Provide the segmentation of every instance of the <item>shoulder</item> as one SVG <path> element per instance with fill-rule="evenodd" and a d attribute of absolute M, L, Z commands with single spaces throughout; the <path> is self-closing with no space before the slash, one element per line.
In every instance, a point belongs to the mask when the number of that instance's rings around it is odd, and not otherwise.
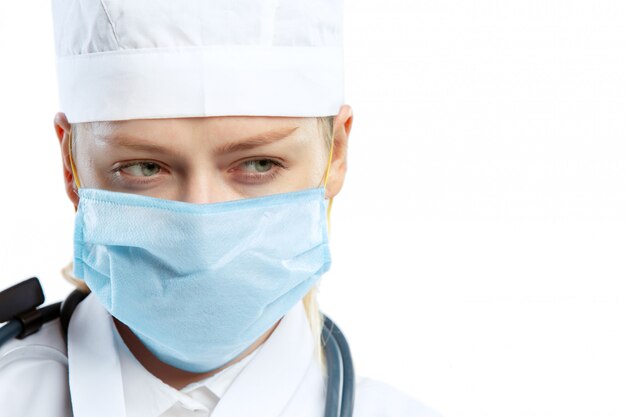
<path fill-rule="evenodd" d="M 60 355 L 65 358 L 66 363 L 67 351 L 65 342 L 62 335 L 60 321 L 58 318 L 45 324 L 36 332 L 22 339 L 12 339 L 0 347 L 0 367 L 5 366 L 10 362 L 21 360 L 32 357 L 35 352 L 51 352 L 53 357 L 58 357 Z M 21 352 L 21 355 L 15 355 L 15 352 Z M 33 354 L 27 354 L 28 351 Z M 34 356 L 41 356 L 35 354 Z"/>
<path fill-rule="evenodd" d="M 61 323 L 58 318 L 43 324 L 38 331 L 22 339 L 14 339 L 0 346 L 0 358 L 7 352 L 19 347 L 32 345 L 45 346 L 49 346 L 62 351 L 65 353 L 65 343 L 61 329 Z"/>
<path fill-rule="evenodd" d="M 355 405 L 354 417 L 442 417 L 438 413 L 417 401 L 405 393 L 384 382 L 361 376 L 357 376 L 356 384 Z"/>
<path fill-rule="evenodd" d="M 56 415 L 53 410 L 66 410 L 69 404 L 67 359 L 66 348 L 61 332 L 60 323 L 57 319 L 43 325 L 39 331 L 23 339 L 14 339 L 0 347 L 0 400 L 3 415 L 21 416 L 30 415 Z"/>

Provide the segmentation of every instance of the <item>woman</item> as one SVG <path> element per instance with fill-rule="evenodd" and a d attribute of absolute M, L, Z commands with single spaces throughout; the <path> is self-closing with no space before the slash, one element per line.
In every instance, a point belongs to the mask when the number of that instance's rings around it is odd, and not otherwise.
<path fill-rule="evenodd" d="M 343 104 L 340 53 L 340 4 L 329 0 L 313 5 L 296 2 L 244 1 L 235 8 L 230 2 L 172 4 L 159 1 L 108 2 L 67 0 L 53 2 L 62 108 L 53 121 L 62 152 L 64 188 L 76 211 L 72 278 L 87 295 L 70 318 L 66 342 L 58 319 L 45 324 L 35 335 L 3 345 L 0 351 L 0 414 L 14 416 L 323 416 L 329 372 L 321 344 L 322 320 L 315 296 L 320 277 L 330 267 L 326 217 L 332 200 L 341 190 L 346 171 L 347 144 L 353 118 L 350 106 Z M 389 386 L 366 378 L 357 378 L 354 416 L 428 416 L 432 412 Z"/>

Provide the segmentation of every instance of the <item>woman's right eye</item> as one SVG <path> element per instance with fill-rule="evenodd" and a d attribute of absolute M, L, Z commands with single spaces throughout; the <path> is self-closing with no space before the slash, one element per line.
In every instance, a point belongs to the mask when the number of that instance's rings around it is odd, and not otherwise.
<path fill-rule="evenodd" d="M 116 172 L 120 171 L 127 175 L 137 177 L 150 177 L 155 175 L 159 173 L 161 169 L 160 165 L 156 163 L 152 162 L 134 162 L 132 163 L 126 164 L 119 167 L 115 170 Z"/>

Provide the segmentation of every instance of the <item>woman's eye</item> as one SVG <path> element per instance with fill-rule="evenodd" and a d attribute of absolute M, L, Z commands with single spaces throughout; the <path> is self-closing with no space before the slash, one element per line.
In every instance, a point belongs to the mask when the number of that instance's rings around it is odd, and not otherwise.
<path fill-rule="evenodd" d="M 242 164 L 245 171 L 255 173 L 262 173 L 267 172 L 272 169 L 272 167 L 277 164 L 269 159 L 262 159 L 256 160 L 247 161 Z"/>
<path fill-rule="evenodd" d="M 254 159 L 242 162 L 229 170 L 232 175 L 234 180 L 245 185 L 256 185 L 265 184 L 273 180 L 288 168 L 280 161 L 264 158 L 266 159 Z"/>
<path fill-rule="evenodd" d="M 121 167 L 120 170 L 129 175 L 134 176 L 145 177 L 149 177 L 154 175 L 160 172 L 161 168 L 159 165 L 153 162 L 138 162 L 136 163 L 129 164 Z"/>

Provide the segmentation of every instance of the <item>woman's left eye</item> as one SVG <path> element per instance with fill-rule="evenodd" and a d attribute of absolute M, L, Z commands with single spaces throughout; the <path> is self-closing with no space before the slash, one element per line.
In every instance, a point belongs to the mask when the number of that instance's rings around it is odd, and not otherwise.
<path fill-rule="evenodd" d="M 258 160 L 253 160 L 247 161 L 241 164 L 245 171 L 252 173 L 262 173 L 267 172 L 272 169 L 273 165 L 278 165 L 274 161 L 267 159 L 260 159 Z"/>
<path fill-rule="evenodd" d="M 248 185 L 259 185 L 271 181 L 283 172 L 287 167 L 281 162 L 271 159 L 263 158 L 265 159 L 253 159 L 242 162 L 229 170 L 235 181 Z"/>

